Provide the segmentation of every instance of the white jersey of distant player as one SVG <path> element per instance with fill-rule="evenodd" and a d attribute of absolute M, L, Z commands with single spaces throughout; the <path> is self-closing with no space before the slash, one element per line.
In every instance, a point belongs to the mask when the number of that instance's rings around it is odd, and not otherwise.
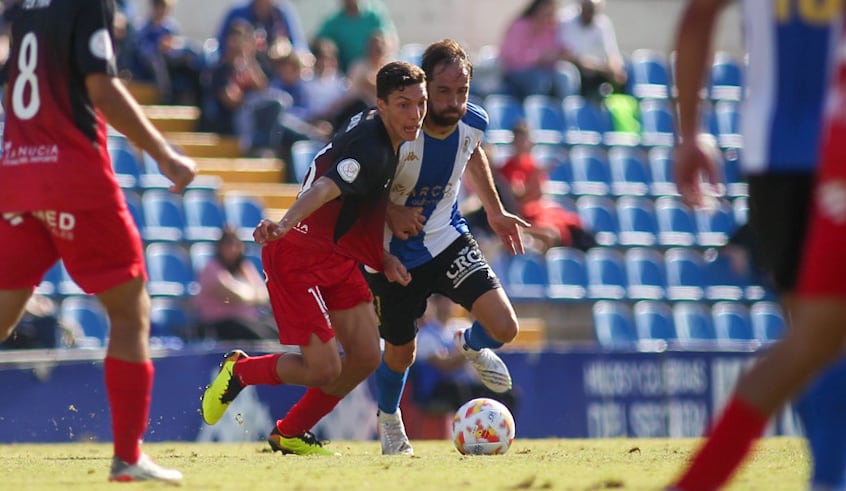
<path fill-rule="evenodd" d="M 462 234 L 470 232 L 458 209 L 457 203 L 461 178 L 467 163 L 482 141 L 488 122 L 487 112 L 476 104 L 468 103 L 467 112 L 453 133 L 443 139 L 431 136 L 422 131 L 415 141 L 404 143 L 400 150 L 398 167 L 391 187 L 390 201 L 398 205 L 423 208 L 423 215 L 427 218 L 421 233 L 404 241 L 397 239 L 386 228 L 385 239 L 385 248 L 399 258 L 408 269 L 423 264 L 443 251 Z"/>

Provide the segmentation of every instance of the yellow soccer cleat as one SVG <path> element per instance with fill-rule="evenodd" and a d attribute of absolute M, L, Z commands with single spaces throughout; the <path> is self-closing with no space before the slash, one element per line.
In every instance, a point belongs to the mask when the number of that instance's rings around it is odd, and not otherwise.
<path fill-rule="evenodd" d="M 207 386 L 202 398 L 202 413 L 204 421 L 210 425 L 217 423 L 222 417 L 229 405 L 237 396 L 243 388 L 239 381 L 233 374 L 234 365 L 238 360 L 249 358 L 242 350 L 235 350 L 226 354 L 218 374 L 213 382 Z"/>
<path fill-rule="evenodd" d="M 284 454 L 331 456 L 338 456 L 341 454 L 323 448 L 323 443 L 317 440 L 315 436 L 311 432 L 307 432 L 302 435 L 291 437 L 284 437 L 275 426 L 274 429 L 267 439 L 269 445 L 274 452 L 280 451 Z"/>

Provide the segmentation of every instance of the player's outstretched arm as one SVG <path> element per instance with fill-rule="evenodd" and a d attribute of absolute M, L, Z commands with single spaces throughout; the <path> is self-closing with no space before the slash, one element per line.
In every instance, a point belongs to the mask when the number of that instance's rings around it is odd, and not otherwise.
<path fill-rule="evenodd" d="M 474 187 L 487 214 L 489 224 L 511 254 L 524 254 L 525 250 L 520 233 L 520 227 L 530 228 L 530 223 L 520 217 L 506 211 L 495 188 L 493 177 L 487 157 L 480 145 L 474 152 L 467 164 L 466 171 L 473 182 Z"/>
<path fill-rule="evenodd" d="M 320 177 L 307 189 L 303 191 L 278 223 L 263 219 L 257 226 L 253 234 L 254 239 L 260 246 L 272 241 L 281 238 L 298 223 L 310 215 L 324 204 L 340 196 L 342 192 L 335 182 L 326 177 Z"/>
<path fill-rule="evenodd" d="M 123 85 L 119 79 L 105 74 L 91 74 L 86 77 L 85 81 L 87 92 L 93 105 L 103 114 L 110 125 L 123 134 L 139 148 L 146 152 L 156 160 L 162 173 L 174 183 L 170 191 L 177 192 L 182 191 L 193 179 L 196 173 L 196 165 L 193 159 L 180 155 L 169 146 L 162 135 L 145 116 L 141 108 Z"/>

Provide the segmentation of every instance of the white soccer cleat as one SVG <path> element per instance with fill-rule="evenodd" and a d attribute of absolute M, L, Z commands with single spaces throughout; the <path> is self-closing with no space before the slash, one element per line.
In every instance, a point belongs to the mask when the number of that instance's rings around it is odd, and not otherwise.
<path fill-rule="evenodd" d="M 512 388 L 512 380 L 507 367 L 500 357 L 492 350 L 488 348 L 484 348 L 479 351 L 473 349 L 467 345 L 464 335 L 464 330 L 460 330 L 455 334 L 454 341 L 456 346 L 459 350 L 473 365 L 478 373 L 483 384 L 490 390 L 496 393 L 504 393 Z"/>
<path fill-rule="evenodd" d="M 134 464 L 129 464 L 118 457 L 113 457 L 109 481 L 122 482 L 151 481 L 161 481 L 174 483 L 179 482 L 183 479 L 182 473 L 177 470 L 164 468 L 155 463 L 150 457 L 142 453 L 138 461 Z"/>
<path fill-rule="evenodd" d="M 400 409 L 398 408 L 396 412 L 392 414 L 379 412 L 378 417 L 378 427 L 382 451 L 382 455 L 413 455 L 414 451 L 410 443 L 405 430 Z"/>

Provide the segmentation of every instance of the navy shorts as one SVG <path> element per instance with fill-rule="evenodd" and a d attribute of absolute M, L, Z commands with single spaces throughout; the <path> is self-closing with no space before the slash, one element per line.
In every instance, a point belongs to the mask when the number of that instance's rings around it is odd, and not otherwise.
<path fill-rule="evenodd" d="M 409 271 L 412 276 L 411 282 L 406 286 L 388 282 L 383 274 L 365 274 L 374 297 L 374 306 L 379 317 L 381 338 L 394 345 L 403 345 L 414 339 L 417 332 L 416 320 L 425 312 L 428 297 L 433 293 L 440 293 L 470 311 L 474 302 L 486 292 L 501 287 L 498 279 L 481 252 L 477 243 L 471 235 L 465 234 L 456 240 L 440 254 L 424 264 Z"/>

